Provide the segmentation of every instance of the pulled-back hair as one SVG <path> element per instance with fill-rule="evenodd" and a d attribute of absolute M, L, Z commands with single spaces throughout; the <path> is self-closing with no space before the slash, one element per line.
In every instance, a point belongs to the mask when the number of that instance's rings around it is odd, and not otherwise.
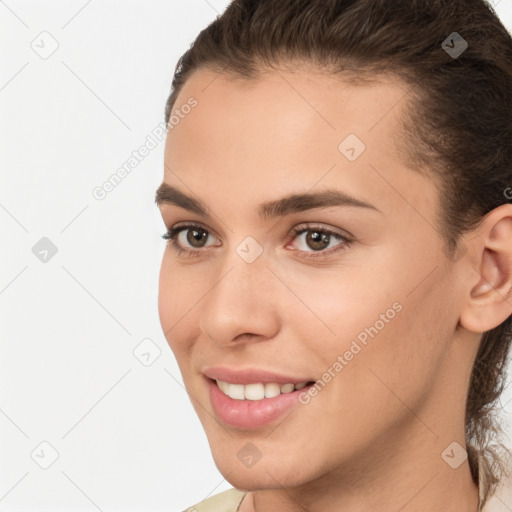
<path fill-rule="evenodd" d="M 165 119 L 168 123 L 178 95 L 187 79 L 198 69 L 207 69 L 249 79 L 257 77 L 260 72 L 282 65 L 309 64 L 352 83 L 376 80 L 381 76 L 398 77 L 408 86 L 408 107 L 402 121 L 404 143 L 400 148 L 406 162 L 411 168 L 432 178 L 439 192 L 437 228 L 445 243 L 446 254 L 450 257 L 460 256 L 465 247 L 460 240 L 461 235 L 479 226 L 485 214 L 512 199 L 512 62 L 512 39 L 491 6 L 483 0 L 234 0 L 220 16 L 201 32 L 177 64 L 165 110 Z M 466 446 L 473 480 L 478 483 L 479 463 L 485 485 L 485 499 L 492 495 L 507 470 L 509 451 L 501 439 L 503 431 L 499 424 L 498 403 L 506 381 L 507 359 L 512 333 L 512 315 L 501 324 L 483 334 L 470 379 L 467 397 L 465 420 Z M 458 33 L 469 45 L 461 55 L 455 55 L 446 50 L 455 47 L 453 31 Z"/>

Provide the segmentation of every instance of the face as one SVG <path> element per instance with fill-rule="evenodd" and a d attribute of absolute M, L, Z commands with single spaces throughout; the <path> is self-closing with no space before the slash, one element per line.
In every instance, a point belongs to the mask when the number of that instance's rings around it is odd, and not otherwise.
<path fill-rule="evenodd" d="M 356 86 L 312 70 L 269 72 L 249 81 L 201 69 L 192 76 L 181 91 L 174 109 L 182 113 L 169 131 L 166 143 L 164 183 L 203 205 L 203 213 L 171 190 L 161 191 L 159 206 L 166 227 L 180 229 L 163 254 L 159 286 L 159 313 L 163 331 L 176 358 L 193 405 L 204 428 L 218 469 L 241 490 L 301 485 L 376 459 L 376 446 L 393 449 L 425 432 L 425 424 L 441 433 L 444 410 L 454 407 L 437 386 L 448 367 L 449 348 L 457 321 L 459 289 L 450 262 L 443 256 L 442 241 L 435 225 L 437 193 L 433 182 L 401 163 L 397 149 L 407 88 L 392 79 Z M 313 381 L 317 384 L 288 394 L 255 400 L 228 399 L 204 373 L 215 367 L 272 372 L 297 383 Z M 255 396 L 275 377 L 222 373 L 225 382 L 259 384 L 241 390 Z M 282 201 L 299 194 L 319 196 Z M 424 424 L 410 410 L 421 412 Z M 241 387 L 230 388 L 235 395 Z"/>

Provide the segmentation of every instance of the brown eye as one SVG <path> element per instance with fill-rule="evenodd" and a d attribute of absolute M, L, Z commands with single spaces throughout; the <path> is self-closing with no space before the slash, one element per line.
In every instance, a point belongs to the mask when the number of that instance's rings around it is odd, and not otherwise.
<path fill-rule="evenodd" d="M 300 251 L 307 252 L 315 252 L 322 251 L 331 247 L 333 242 L 338 242 L 337 246 L 348 240 L 344 236 L 327 229 L 322 229 L 315 227 L 304 227 L 303 229 L 294 229 L 297 247 Z"/>
<path fill-rule="evenodd" d="M 305 240 L 308 247 L 316 251 L 318 250 L 322 250 L 328 247 L 330 241 L 331 235 L 323 232 L 311 230 L 309 230 Z"/>
<path fill-rule="evenodd" d="M 220 246 L 219 242 L 215 243 L 215 237 L 206 229 L 200 225 L 192 224 L 180 225 L 170 228 L 163 236 L 164 239 L 168 240 L 169 245 L 175 248 L 180 254 L 195 255 L 199 255 L 208 249 L 208 247 L 213 245 Z"/>
<path fill-rule="evenodd" d="M 350 246 L 353 240 L 350 236 L 323 227 L 303 224 L 294 228 L 293 231 L 294 237 L 287 247 L 293 246 L 295 254 L 303 258 L 326 258 L 330 256 L 335 252 L 339 250 L 346 249 Z"/>
<path fill-rule="evenodd" d="M 193 247 L 199 248 L 203 247 L 203 243 L 207 240 L 208 236 L 208 232 L 202 228 L 195 229 L 189 228 L 186 230 L 187 234 L 186 238 L 188 243 Z"/>

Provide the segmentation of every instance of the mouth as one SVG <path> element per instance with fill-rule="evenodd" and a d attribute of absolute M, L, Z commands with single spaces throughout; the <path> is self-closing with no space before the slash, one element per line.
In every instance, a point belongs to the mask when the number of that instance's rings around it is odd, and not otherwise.
<path fill-rule="evenodd" d="M 254 430 L 265 426 L 277 420 L 287 411 L 298 405 L 301 393 L 306 392 L 315 384 L 315 380 L 295 384 L 291 383 L 285 384 L 265 383 L 236 384 L 205 377 L 209 390 L 209 398 L 215 414 L 219 420 L 227 426 L 242 430 Z"/>

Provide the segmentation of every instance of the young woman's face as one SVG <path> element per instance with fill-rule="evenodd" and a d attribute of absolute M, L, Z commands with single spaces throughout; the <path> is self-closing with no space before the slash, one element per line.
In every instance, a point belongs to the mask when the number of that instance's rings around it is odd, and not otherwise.
<path fill-rule="evenodd" d="M 258 80 L 246 81 L 202 69 L 191 77 L 179 95 L 166 144 L 164 183 L 204 205 L 206 215 L 188 208 L 174 193 L 162 191 L 159 205 L 166 228 L 188 225 L 165 250 L 160 273 L 159 310 L 163 330 L 176 358 L 193 405 L 206 432 L 216 464 L 232 484 L 243 489 L 300 485 L 344 468 L 379 468 L 378 461 L 408 456 L 408 447 L 425 442 L 434 445 L 440 466 L 445 464 L 439 455 L 453 440 L 463 441 L 465 387 L 460 384 L 474 354 L 458 349 L 454 341 L 462 292 L 455 264 L 443 257 L 441 236 L 436 232 L 437 194 L 433 183 L 402 163 L 396 149 L 407 89 L 394 82 L 355 87 L 328 76 L 307 71 L 266 73 Z M 243 401 L 225 396 L 205 374 L 214 367 L 274 372 L 293 384 L 317 380 L 316 392 L 310 387 L 284 397 Z M 261 206 L 295 195 L 324 193 L 333 190 L 328 206 L 319 207 L 315 199 L 286 203 L 290 208 Z M 251 382 L 261 385 L 231 388 L 231 392 L 261 393 L 272 378 L 230 375 L 222 379 L 232 383 Z"/>

